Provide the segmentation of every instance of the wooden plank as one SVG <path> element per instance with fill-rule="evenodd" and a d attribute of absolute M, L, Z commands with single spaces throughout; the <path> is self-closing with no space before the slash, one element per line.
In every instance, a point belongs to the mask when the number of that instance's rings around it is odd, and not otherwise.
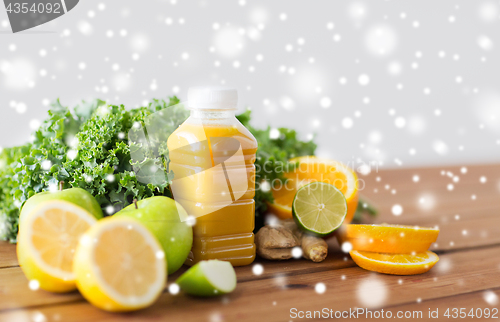
<path fill-rule="evenodd" d="M 278 276 L 291 276 L 301 274 L 308 274 L 355 266 L 346 254 L 338 253 L 331 253 L 326 260 L 320 263 L 315 263 L 304 260 L 292 260 L 280 262 L 277 261 L 257 260 L 252 266 L 238 267 L 237 272 L 238 283 L 260 280 L 264 280 Z M 0 288 L 0 311 L 7 309 L 11 309 L 43 305 L 57 303 L 71 302 L 77 299 L 82 300 L 81 296 L 76 292 L 70 293 L 70 296 L 66 297 L 41 290 L 33 291 L 28 288 L 28 281 L 19 267 L 0 270 L 0 281 L 6 281 Z M 260 264 L 265 268 L 262 274 L 257 276 L 253 274 L 252 269 L 254 264 Z M 169 281 L 174 281 L 188 268 L 184 266 L 177 272 L 169 277 Z"/>
<path fill-rule="evenodd" d="M 500 177 L 500 164 L 485 164 L 483 165 L 465 165 L 466 173 L 462 173 L 462 166 L 440 166 L 430 167 L 408 168 L 399 168 L 374 170 L 368 175 L 359 175 L 360 178 L 364 180 L 370 185 L 383 184 L 389 183 L 396 184 L 413 182 L 413 176 L 416 175 L 419 177 L 419 185 L 433 185 L 451 182 L 451 177 L 459 176 L 459 183 L 467 183 L 480 184 L 479 178 L 483 176 L 487 177 L 488 182 L 497 182 Z"/>
<path fill-rule="evenodd" d="M 476 247 L 500 244 L 500 216 L 489 218 L 481 218 L 474 220 L 449 222 L 439 225 L 440 229 L 440 233 L 437 241 L 431 250 L 445 251 L 450 250 Z"/>
<path fill-rule="evenodd" d="M 33 306 L 47 304 L 61 303 L 74 301 L 82 298 L 78 292 L 74 292 L 66 294 L 59 294 L 47 292 L 42 290 L 32 291 L 29 287 L 29 282 L 24 275 L 19 267 L 13 267 L 11 268 L 5 268 L 0 270 L 0 279 L 1 283 L 0 288 L 0 311 L 4 309 L 11 308 L 22 307 L 28 304 Z"/>
<path fill-rule="evenodd" d="M 405 210 L 400 218 L 407 216 L 416 216 L 421 217 L 432 216 L 439 212 L 459 212 L 463 209 L 473 209 L 477 207 L 483 207 L 486 205 L 494 206 L 500 208 L 500 190 L 492 186 L 493 185 L 455 185 L 452 191 L 447 190 L 446 184 L 442 187 L 422 188 L 417 187 L 405 192 L 400 192 L 397 188 L 395 194 L 391 193 L 392 186 L 387 190 L 383 188 L 376 192 L 367 190 L 362 193 L 366 196 L 379 208 L 381 216 L 392 217 L 391 208 L 394 204 L 401 204 Z"/>
<path fill-rule="evenodd" d="M 435 250 L 450 250 L 460 248 L 473 247 L 500 244 L 500 229 L 498 229 L 500 221 L 500 165 L 467 166 L 467 174 L 460 173 L 461 167 L 440 167 L 436 168 L 383 170 L 378 173 L 373 173 L 366 177 L 367 189 L 362 193 L 376 204 L 380 212 L 378 217 L 372 220 L 373 223 L 381 223 L 417 225 L 426 226 L 439 226 L 441 231 Z M 403 214 L 396 216 L 392 214 L 392 207 L 397 204 L 403 207 Z M 414 175 L 419 175 L 419 180 L 416 184 L 412 179 Z M 484 184 L 479 181 L 482 175 L 488 179 Z M 453 176 L 459 176 L 459 182 L 453 182 Z M 446 188 L 449 183 L 454 185 L 451 191 Z M 441 171 L 445 171 L 445 175 L 441 175 Z M 394 195 L 392 189 L 396 190 Z"/>
<path fill-rule="evenodd" d="M 492 311 L 495 307 L 497 310 L 496 319 L 500 318 L 500 314 L 498 298 L 500 298 L 500 288 L 485 290 L 473 292 L 441 298 L 430 301 L 424 301 L 395 306 L 386 309 L 386 311 L 391 311 L 393 316 L 396 316 L 397 312 L 411 312 L 414 317 L 413 311 L 418 311 L 422 312 L 423 320 L 428 320 L 430 312 L 432 312 L 432 321 L 449 321 L 454 316 L 459 320 L 486 319 L 485 314 L 487 311 L 492 319 Z M 376 320 L 380 321 L 380 319 L 370 318 L 366 321 L 372 321 Z M 469 316 L 472 308 L 474 317 Z M 481 318 L 477 318 L 479 313 L 483 314 Z M 465 315 L 460 313 L 462 308 Z M 450 317 L 444 316 L 448 312 Z M 417 320 L 415 317 L 413 320 Z"/>
<path fill-rule="evenodd" d="M 251 266 L 241 267 L 237 268 L 238 275 L 237 276 L 239 283 L 251 281 L 264 280 L 278 276 L 290 276 L 304 274 L 311 274 L 356 266 L 355 265 L 348 255 L 338 252 L 338 248 L 336 240 L 333 239 L 329 241 L 329 249 L 330 253 L 324 261 L 320 263 L 314 263 L 310 261 L 302 259 L 297 260 L 277 261 L 272 261 L 261 259 L 257 259 Z M 252 272 L 252 267 L 257 264 L 264 266 L 264 270 L 261 275 L 257 276 Z"/>
<path fill-rule="evenodd" d="M 489 166 L 478 166 L 468 167 L 468 174 L 461 174 L 459 168 L 452 168 L 452 172 L 448 169 L 442 170 L 442 168 L 404 169 L 399 169 L 383 170 L 378 173 L 372 173 L 367 176 L 360 175 L 359 178 L 365 182 L 365 189 L 361 191 L 365 194 L 375 194 L 374 190 L 378 190 L 378 197 L 399 197 L 405 197 L 408 192 L 420 192 L 429 189 L 438 192 L 445 192 L 445 195 L 453 195 L 447 189 L 447 184 L 454 184 L 454 191 L 457 192 L 460 187 L 475 187 L 476 190 L 484 190 L 485 192 L 497 195 L 500 193 L 500 165 L 491 165 Z M 441 175 L 441 171 L 450 172 L 453 176 Z M 419 178 L 418 183 L 412 180 L 416 174 Z M 487 182 L 481 183 L 480 178 L 484 176 Z M 387 201 L 386 198 L 381 198 L 380 202 L 383 204 Z M 458 176 L 459 182 L 454 182 L 453 177 Z M 392 189 L 396 189 L 396 194 L 392 196 Z M 400 194 L 398 192 L 406 192 Z"/>
<path fill-rule="evenodd" d="M 23 273 L 20 267 L 11 267 L 9 268 L 0 269 L 0 281 L 2 281 L 0 288 L 0 312 L 4 310 L 34 306 L 66 303 L 67 302 L 82 301 L 83 299 L 81 295 L 76 291 L 63 294 L 51 293 L 40 289 L 36 290 L 31 290 L 29 287 L 29 282 Z M 187 267 L 183 267 L 177 272 L 169 277 L 174 280 L 187 270 Z"/>
<path fill-rule="evenodd" d="M 0 241 L 0 268 L 18 266 L 18 264 L 16 252 L 16 245 L 4 241 Z"/>
<path fill-rule="evenodd" d="M 14 245 L 0 242 L 0 268 L 7 267 L 0 270 L 0 305 L 0 321 L 31 320 L 41 316 L 49 320 L 116 320 L 124 317 L 139 321 L 165 316 L 172 320 L 212 320 L 219 321 L 289 320 L 289 309 L 295 306 L 307 311 L 325 307 L 342 309 L 360 305 L 356 293 L 359 283 L 374 276 L 389 290 L 389 296 L 384 305 L 390 309 L 412 308 L 427 304 L 439 307 L 457 303 L 456 298 L 464 298 L 464 303 L 475 303 L 484 289 L 500 287 L 500 279 L 497 275 L 500 263 L 496 260 L 499 247 L 494 247 L 442 254 L 440 263 L 426 275 L 399 277 L 374 274 L 356 267 L 350 259 L 344 260 L 346 256 L 339 252 L 335 240 L 329 240 L 331 255 L 324 263 L 316 264 L 303 260 L 292 260 L 284 262 L 259 261 L 264 267 L 264 273 L 256 277 L 252 272 L 252 266 L 237 268 L 239 286 L 233 294 L 216 299 L 200 299 L 181 295 L 173 296 L 165 292 L 155 305 L 143 311 L 129 314 L 110 314 L 97 310 L 87 303 L 77 292 L 61 295 L 29 290 L 27 280 L 17 266 Z M 426 225 L 440 225 L 441 231 L 436 250 L 445 251 L 496 244 L 500 244 L 500 165 L 469 166 L 467 174 L 460 174 L 460 167 L 384 170 L 364 177 L 370 188 L 363 192 L 379 206 L 381 211 L 378 221 Z M 453 180 L 440 174 L 442 169 L 460 177 L 460 181 L 454 185 L 454 191 L 448 191 L 445 186 Z M 425 209 L 418 202 L 422 195 L 433 196 L 436 202 L 432 209 Z M 403 216 L 392 216 L 391 206 L 397 203 L 404 207 Z M 319 282 L 325 283 L 327 291 L 322 295 L 314 293 L 314 285 Z M 479 177 L 484 175 L 488 182 L 480 184 Z M 414 184 L 412 177 L 419 174 L 420 181 Z M 477 196 L 476 201 L 469 198 L 473 193 Z M 173 281 L 182 271 L 168 280 Z M 390 192 L 396 188 L 396 195 Z M 416 302 L 419 297 L 423 303 Z"/>
<path fill-rule="evenodd" d="M 83 321 L 96 320 L 117 321 L 125 317 L 133 320 L 144 321 L 157 319 L 162 316 L 174 321 L 198 321 L 202 320 L 229 321 L 286 321 L 290 319 L 290 308 L 301 310 L 320 310 L 325 307 L 337 310 L 353 307 L 363 307 L 386 294 L 386 300 L 379 303 L 380 307 L 390 307 L 415 303 L 419 298 L 425 303 L 437 299 L 455 295 L 481 291 L 492 288 L 500 288 L 499 263 L 496 256 L 491 255 L 500 252 L 500 246 L 482 249 L 444 254 L 435 268 L 426 274 L 413 276 L 396 276 L 377 274 L 355 267 L 296 275 L 279 274 L 270 278 L 240 283 L 236 291 L 229 295 L 212 299 L 200 298 L 164 293 L 153 306 L 142 311 L 128 314 L 110 314 L 99 310 L 82 301 L 60 305 L 48 305 L 20 310 L 12 310 L 0 314 L 0 319 L 7 320 L 23 315 L 43 314 L 47 319 L 57 318 L 63 321 Z M 316 294 L 315 285 L 320 282 L 325 284 L 327 291 L 323 294 Z"/>

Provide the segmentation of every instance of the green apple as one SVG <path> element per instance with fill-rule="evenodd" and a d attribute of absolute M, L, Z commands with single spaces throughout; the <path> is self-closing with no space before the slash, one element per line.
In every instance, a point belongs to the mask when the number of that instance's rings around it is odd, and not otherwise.
<path fill-rule="evenodd" d="M 236 288 L 237 281 L 235 271 L 230 262 L 215 260 L 209 260 L 207 261 L 200 261 L 178 278 L 176 282 L 182 290 L 191 295 L 200 296 L 213 296 L 230 293 Z"/>
<path fill-rule="evenodd" d="M 20 217 L 20 226 L 22 226 L 23 218 L 41 203 L 50 200 L 63 200 L 74 204 L 86 210 L 93 215 L 96 219 L 100 219 L 104 216 L 101 207 L 94 197 L 87 191 L 81 188 L 71 188 L 52 192 L 46 191 L 34 195 L 26 201 L 21 210 Z"/>
<path fill-rule="evenodd" d="M 187 213 L 181 205 L 170 198 L 162 196 L 156 196 L 141 200 L 135 204 L 130 205 L 117 213 L 113 216 L 128 216 L 136 219 L 146 226 L 156 237 L 160 243 L 165 253 L 167 261 L 168 274 L 172 274 L 180 268 L 186 259 L 191 249 L 193 241 L 193 228 L 179 218 L 187 218 Z"/>

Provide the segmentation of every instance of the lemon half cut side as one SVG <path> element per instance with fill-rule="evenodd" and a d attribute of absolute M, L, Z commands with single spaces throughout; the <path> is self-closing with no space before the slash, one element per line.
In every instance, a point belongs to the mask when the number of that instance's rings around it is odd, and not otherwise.
<path fill-rule="evenodd" d="M 18 260 L 22 270 L 28 279 L 36 281 L 42 289 L 54 292 L 66 292 L 76 289 L 75 278 L 72 268 L 74 253 L 80 236 L 97 221 L 94 216 L 84 209 L 71 203 L 60 200 L 51 200 L 42 203 L 26 215 L 19 230 L 17 249 Z"/>
<path fill-rule="evenodd" d="M 76 276 L 76 282 L 79 290 L 86 299 L 94 305 L 106 311 L 128 311 L 137 310 L 149 306 L 158 298 L 165 286 L 166 280 L 166 260 L 165 255 L 158 241 L 150 231 L 142 224 L 134 219 L 123 217 L 109 217 L 100 221 L 86 232 L 80 239 L 75 256 L 73 269 Z"/>

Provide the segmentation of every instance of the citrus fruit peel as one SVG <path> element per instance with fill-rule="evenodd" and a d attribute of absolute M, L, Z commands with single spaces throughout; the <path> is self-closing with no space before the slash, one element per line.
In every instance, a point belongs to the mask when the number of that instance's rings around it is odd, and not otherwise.
<path fill-rule="evenodd" d="M 389 225 L 385 224 L 379 225 L 372 225 L 350 224 L 344 226 L 339 230 L 337 235 L 340 246 L 345 242 L 351 243 L 353 250 L 384 253 L 393 253 L 402 254 L 421 253 L 427 251 L 431 245 L 436 241 L 439 233 L 439 229 L 433 228 L 415 226 L 395 225 Z"/>
<path fill-rule="evenodd" d="M 430 251 L 426 251 L 421 253 L 411 254 L 390 254 L 369 252 L 353 250 L 350 253 L 351 257 L 357 265 L 367 270 L 374 271 L 380 273 L 395 275 L 415 275 L 424 273 L 428 271 L 438 262 L 439 258 L 436 254 Z"/>

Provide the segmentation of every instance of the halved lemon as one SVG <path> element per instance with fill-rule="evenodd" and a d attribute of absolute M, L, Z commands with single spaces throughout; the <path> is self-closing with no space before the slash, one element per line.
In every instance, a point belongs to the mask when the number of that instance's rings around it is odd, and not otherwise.
<path fill-rule="evenodd" d="M 298 162 L 298 166 L 291 172 L 285 174 L 285 178 L 289 179 L 289 183 L 273 188 L 273 192 L 274 202 L 268 204 L 270 213 L 273 213 L 281 219 L 292 218 L 292 204 L 295 194 L 299 188 L 309 183 L 317 181 L 332 184 L 345 195 L 347 206 L 347 214 L 345 219 L 345 223 L 349 223 L 354 215 L 358 204 L 358 179 L 356 173 L 348 167 L 337 161 L 309 156 L 305 156 L 291 159 L 290 162 Z"/>
<path fill-rule="evenodd" d="M 439 229 L 433 228 L 415 226 L 393 225 L 384 224 L 380 225 L 371 225 L 352 224 L 346 225 L 340 228 L 337 237 L 340 244 L 347 242 L 351 243 L 353 250 L 384 253 L 398 253 L 402 254 L 421 253 L 427 251 L 431 245 L 436 241 L 439 234 Z"/>
<path fill-rule="evenodd" d="M 166 262 L 165 255 L 158 241 L 146 227 L 134 219 L 123 217 L 109 217 L 100 221 L 89 229 L 81 238 L 78 244 L 73 264 L 77 287 L 84 297 L 91 303 L 97 307 L 107 311 L 130 311 L 144 308 L 150 305 L 158 298 L 166 283 Z"/>
<path fill-rule="evenodd" d="M 73 258 L 77 243 L 81 235 L 90 227 L 97 222 L 94 216 L 82 208 L 66 201 L 56 200 L 50 200 L 40 204 L 29 213 L 25 213 L 18 235 L 17 252 L 18 260 L 22 270 L 28 279 L 35 282 L 42 289 L 54 292 L 66 292 L 76 289 L 75 278 L 72 270 Z"/>
<path fill-rule="evenodd" d="M 415 275 L 424 273 L 428 271 L 438 262 L 439 258 L 435 253 L 429 251 L 413 254 L 389 254 L 352 250 L 350 254 L 355 263 L 359 266 L 367 270 L 388 274 L 397 275 Z"/>

